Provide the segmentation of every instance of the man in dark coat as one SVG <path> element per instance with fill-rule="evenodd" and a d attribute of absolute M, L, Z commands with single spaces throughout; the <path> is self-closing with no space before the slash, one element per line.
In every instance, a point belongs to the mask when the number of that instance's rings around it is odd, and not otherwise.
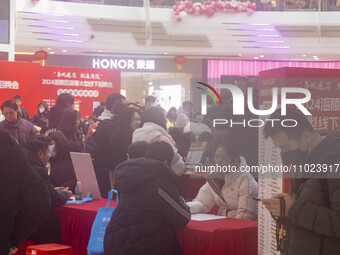
<path fill-rule="evenodd" d="M 21 96 L 19 95 L 15 95 L 13 99 L 18 106 L 18 111 L 21 117 L 22 118 L 26 120 L 30 121 L 30 118 L 27 110 L 21 106 L 22 102 Z"/>
<path fill-rule="evenodd" d="M 282 116 L 279 109 L 273 113 L 270 119 L 279 120 L 275 123 L 280 123 L 284 119 L 291 119 L 296 120 L 297 124 L 295 127 L 283 127 L 276 124 L 273 126 L 268 122 L 264 129 L 264 133 L 265 137 L 271 137 L 275 145 L 281 149 L 281 155 L 283 164 L 287 166 L 292 166 L 291 186 L 289 194 L 285 193 L 277 194 L 273 199 L 261 199 L 263 203 L 273 216 L 280 216 L 280 203 L 278 197 L 283 197 L 285 202 L 285 210 L 284 214 L 287 218 L 288 222 L 286 227 L 287 233 L 286 249 L 282 254 L 289 255 L 335 255 L 340 254 L 340 174 L 340 131 L 334 131 L 326 136 L 322 136 L 315 132 L 308 120 L 299 110 L 287 108 L 287 114 Z M 310 171 L 300 173 L 299 166 L 304 168 L 307 167 Z M 318 165 L 327 167 L 319 171 Z M 297 166 L 299 171 L 294 171 L 294 166 Z M 313 172 L 313 164 L 316 171 Z"/>
<path fill-rule="evenodd" d="M 0 207 L 0 254 L 8 254 L 14 252 L 37 228 L 47 217 L 50 210 L 50 197 L 46 186 L 39 175 L 29 166 L 20 147 L 14 139 L 7 132 L 0 132 L 0 200 L 2 204 Z"/>
<path fill-rule="evenodd" d="M 54 188 L 49 179 L 48 170 L 46 166 L 50 158 L 50 153 L 49 146 L 51 142 L 51 138 L 43 136 L 37 136 L 30 139 L 27 145 L 27 149 L 23 149 L 28 161 L 28 162 L 41 177 L 45 183 L 49 191 L 50 196 L 51 200 L 51 208 L 53 209 L 65 204 L 66 202 L 72 194 L 72 192 L 69 188 L 61 187 Z M 61 231 L 61 227 L 57 216 L 50 214 L 47 220 L 42 223 L 34 234 L 29 238 L 39 242 L 40 243 L 62 243 Z"/>
<path fill-rule="evenodd" d="M 178 177 L 169 165 L 173 157 L 173 151 L 170 145 L 164 142 L 155 142 L 149 146 L 145 157 L 129 160 L 118 165 L 115 170 L 115 186 L 119 193 L 119 203 L 112 216 L 106 231 L 104 241 L 104 251 L 105 255 L 127 254 L 132 255 L 159 255 L 182 254 L 176 238 L 175 229 L 186 225 L 189 221 L 191 217 L 190 210 L 179 193 L 178 181 Z"/>

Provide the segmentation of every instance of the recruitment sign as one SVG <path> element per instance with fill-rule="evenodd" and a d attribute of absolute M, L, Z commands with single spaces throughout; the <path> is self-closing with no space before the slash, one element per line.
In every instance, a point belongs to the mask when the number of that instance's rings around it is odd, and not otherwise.
<path fill-rule="evenodd" d="M 21 95 L 22 99 L 23 107 L 27 108 L 31 117 L 37 110 L 38 103 L 43 100 L 47 102 L 51 108 L 54 105 L 57 98 L 61 93 L 70 93 L 75 99 L 75 109 L 79 110 L 84 118 L 92 114 L 94 108 L 100 101 L 104 101 L 109 94 L 116 92 L 120 93 L 120 70 L 83 68 L 66 67 L 46 66 L 43 67 L 36 63 L 12 62 L 0 61 L 0 103 L 7 99 L 11 99 L 16 95 Z"/>

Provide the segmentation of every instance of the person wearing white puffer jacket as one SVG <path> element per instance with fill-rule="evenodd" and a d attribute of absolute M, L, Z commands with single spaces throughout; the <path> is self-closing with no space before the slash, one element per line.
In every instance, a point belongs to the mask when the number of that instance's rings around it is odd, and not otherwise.
<path fill-rule="evenodd" d="M 193 214 L 198 213 L 207 213 L 216 205 L 218 208 L 217 215 L 232 218 L 255 220 L 257 219 L 257 201 L 253 200 L 252 197 L 257 197 L 258 191 L 258 186 L 256 180 L 248 173 L 243 173 L 239 171 L 241 166 L 246 166 L 245 158 L 241 157 L 233 145 L 229 143 L 223 143 L 216 149 L 214 160 L 215 164 L 222 167 L 225 166 L 234 166 L 234 169 L 238 170 L 234 173 L 228 173 L 221 172 L 210 174 L 209 178 L 206 183 L 201 187 L 197 196 L 192 202 L 188 202 L 187 204 L 190 208 L 190 212 Z"/>
<path fill-rule="evenodd" d="M 186 168 L 185 164 L 182 157 L 178 154 L 177 149 L 175 145 L 175 141 L 173 140 L 171 136 L 166 130 L 166 119 L 162 109 L 158 107 L 152 107 L 146 111 L 145 117 L 145 121 L 144 126 L 140 128 L 135 130 L 132 137 L 132 143 L 144 141 L 150 144 L 157 142 L 163 141 L 171 145 L 174 152 L 174 156 L 172 161 L 170 165 L 177 175 L 181 175 L 185 172 Z"/>

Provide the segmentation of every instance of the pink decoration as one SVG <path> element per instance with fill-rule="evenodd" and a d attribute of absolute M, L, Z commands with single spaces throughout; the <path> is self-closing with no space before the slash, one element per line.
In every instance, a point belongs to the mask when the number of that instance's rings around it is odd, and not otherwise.
<path fill-rule="evenodd" d="M 249 1 L 245 2 L 235 1 L 236 0 L 228 1 L 224 1 L 220 0 L 208 2 L 202 2 L 204 3 L 198 2 L 192 3 L 192 0 L 188 0 L 184 1 L 177 1 L 173 7 L 174 17 L 174 21 L 180 21 L 182 20 L 179 14 L 184 11 L 188 15 L 192 14 L 193 15 L 206 15 L 211 18 L 216 12 L 229 12 L 227 13 L 236 12 L 245 12 L 249 15 L 252 15 L 256 9 L 256 4 Z M 30 0 L 33 1 L 40 1 L 38 0 Z"/>
<path fill-rule="evenodd" d="M 251 16 L 252 14 L 253 16 L 254 10 L 252 9 L 248 9 L 247 11 L 247 15 Z"/>
<path fill-rule="evenodd" d="M 30 1 L 34 4 L 36 4 L 40 1 L 38 0 L 32 0 Z"/>
<path fill-rule="evenodd" d="M 187 1 L 185 4 L 185 8 L 190 9 L 192 9 L 193 5 L 194 4 L 190 1 Z"/>
<path fill-rule="evenodd" d="M 340 69 L 340 62 L 318 62 L 296 61 L 251 61 L 243 60 L 245 61 L 233 60 L 208 60 L 207 74 L 207 78 L 219 78 L 223 75 L 232 76 L 258 76 L 259 72 L 276 68 L 285 67 L 296 67 L 315 68 L 336 69 Z"/>
<path fill-rule="evenodd" d="M 208 17 L 212 17 L 215 13 L 215 9 L 211 7 L 210 7 L 206 10 L 206 14 Z"/>

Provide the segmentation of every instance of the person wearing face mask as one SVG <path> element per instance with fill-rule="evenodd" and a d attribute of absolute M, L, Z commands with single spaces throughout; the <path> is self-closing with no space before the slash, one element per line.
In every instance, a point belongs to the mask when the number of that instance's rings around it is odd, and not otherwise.
<path fill-rule="evenodd" d="M 219 166 L 234 166 L 237 171 L 233 172 L 225 172 L 221 171 L 210 174 L 206 183 L 200 189 L 195 199 L 187 204 L 190 208 L 190 213 L 207 213 L 216 205 L 218 208 L 217 215 L 233 218 L 253 220 L 257 220 L 257 202 L 252 199 L 252 197 L 257 197 L 258 191 L 258 185 L 254 178 L 248 173 L 239 172 L 240 166 L 247 166 L 244 158 L 239 155 L 239 153 L 233 144 L 225 142 L 218 146 L 214 158 L 214 163 Z"/>
<path fill-rule="evenodd" d="M 329 166 L 333 165 L 333 172 L 297 174 L 293 172 L 291 175 L 291 185 L 289 193 L 280 193 L 269 199 L 261 199 L 262 203 L 273 216 L 284 216 L 287 220 L 287 233 L 284 255 L 331 255 L 340 254 L 340 182 L 339 175 L 335 170 L 335 166 L 340 163 L 340 131 L 335 131 L 330 133 L 325 136 L 316 133 L 306 116 L 301 113 L 298 109 L 287 108 L 286 116 L 281 116 L 281 109 L 277 109 L 270 117 L 270 119 L 277 119 L 279 124 L 283 119 L 294 119 L 298 124 L 294 127 L 285 128 L 281 126 L 273 126 L 268 123 L 264 128 L 264 136 L 273 140 L 275 146 L 281 149 L 281 153 L 282 163 L 287 166 L 311 166 L 311 164 L 323 164 Z M 282 197 L 285 205 L 284 215 L 281 215 L 281 209 L 279 197 Z"/>
<path fill-rule="evenodd" d="M 26 146 L 23 150 L 30 166 L 37 172 L 44 182 L 48 190 L 49 195 L 51 200 L 51 209 L 57 208 L 66 203 L 66 202 L 72 194 L 69 188 L 55 188 L 51 183 L 49 179 L 48 170 L 46 166 L 50 158 L 50 150 L 49 146 L 51 142 L 51 138 L 43 136 L 36 136 L 31 138 Z M 41 224 L 35 232 L 29 239 L 34 240 L 39 243 L 61 243 L 61 228 L 57 216 L 50 214 L 46 221 Z"/>
<path fill-rule="evenodd" d="M 77 181 L 76 176 L 74 170 L 73 164 L 70 156 L 70 152 L 84 152 L 84 149 L 80 143 L 78 142 L 69 141 L 61 131 L 57 131 L 48 134 L 52 141 L 49 147 L 50 153 L 50 165 L 51 163 L 50 180 L 51 184 L 55 187 L 68 187 L 74 194 Z M 58 188 L 57 191 L 63 188 Z"/>
<path fill-rule="evenodd" d="M 48 118 L 49 112 L 48 105 L 45 101 L 41 101 L 38 105 L 37 107 L 38 109 L 37 113 L 35 113 L 32 119 L 32 123 L 37 126 L 45 129 L 48 128 Z"/>
<path fill-rule="evenodd" d="M 33 136 L 39 134 L 38 130 L 34 127 L 32 123 L 26 120 L 21 118 L 18 112 L 18 107 L 16 103 L 12 100 L 7 100 L 2 103 L 1 108 L 3 114 L 6 119 L 0 123 L 0 131 L 6 132 L 10 134 L 17 140 L 19 144 L 23 146 L 27 144 L 28 139 Z"/>

